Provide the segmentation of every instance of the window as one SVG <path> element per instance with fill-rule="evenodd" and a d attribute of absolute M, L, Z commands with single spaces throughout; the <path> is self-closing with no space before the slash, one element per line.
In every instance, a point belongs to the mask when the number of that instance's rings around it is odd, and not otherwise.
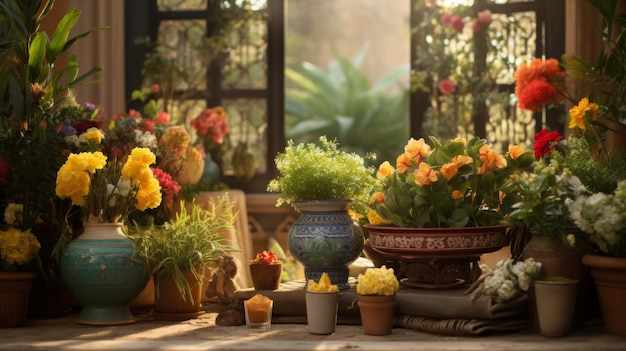
<path fill-rule="evenodd" d="M 195 81 L 179 85 L 172 96 L 180 103 L 178 109 L 193 114 L 194 109 L 223 105 L 229 115 L 232 128 L 229 158 L 236 146 L 243 142 L 253 152 L 258 165 L 255 177 L 248 183 L 240 184 L 227 164 L 223 179 L 232 187 L 251 192 L 264 192 L 267 182 L 275 176 L 273 157 L 284 147 L 285 85 L 285 6 L 282 0 L 193 0 L 136 0 L 125 2 L 125 12 L 130 13 L 144 13 L 146 16 L 126 16 L 126 94 L 142 86 L 142 61 L 149 49 L 134 44 L 134 39 L 148 36 L 153 40 L 161 35 L 163 44 L 168 46 Z M 543 57 L 559 58 L 564 51 L 564 1 L 465 0 L 455 2 L 468 19 L 475 18 L 479 11 L 490 10 L 493 19 L 488 32 L 473 38 L 470 25 L 466 29 L 468 35 L 447 42 L 446 54 L 458 61 L 472 62 L 472 66 L 454 66 L 455 78 L 466 77 L 469 87 L 475 88 L 479 82 L 489 82 L 489 87 L 479 93 L 474 90 L 457 91 L 454 97 L 437 95 L 438 82 L 446 77 L 428 74 L 421 82 L 423 88 L 410 91 L 410 136 L 420 137 L 442 131 L 450 133 L 469 133 L 485 137 L 503 147 L 510 142 L 532 144 L 534 132 L 546 126 L 554 130 L 564 130 L 557 111 L 530 114 L 516 110 L 512 75 L 522 58 Z M 231 27 L 227 39 L 231 46 L 222 56 L 204 55 L 196 50 L 209 39 L 221 34 L 220 29 L 234 23 L 223 20 L 237 17 L 250 19 L 242 26 Z M 433 65 L 425 61 L 424 36 L 411 35 L 411 71 L 419 78 L 419 72 L 435 72 Z M 424 20 L 430 0 L 410 0 L 411 28 L 417 28 Z M 437 5 L 451 4 L 452 0 L 436 0 Z M 462 112 L 453 110 L 458 107 L 464 108 Z"/>

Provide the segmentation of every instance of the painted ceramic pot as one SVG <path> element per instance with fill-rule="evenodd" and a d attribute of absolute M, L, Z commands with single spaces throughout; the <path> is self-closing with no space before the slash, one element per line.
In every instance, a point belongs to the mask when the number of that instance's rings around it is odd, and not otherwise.
<path fill-rule="evenodd" d="M 348 214 L 348 207 L 351 201 L 310 201 L 295 203 L 302 212 L 291 228 L 288 235 L 288 247 L 294 258 L 304 266 L 306 280 L 312 279 L 318 282 L 324 271 L 328 274 L 332 283 L 336 285 L 341 289 L 348 289 L 349 265 L 361 255 L 364 244 L 364 237 L 362 229 Z"/>

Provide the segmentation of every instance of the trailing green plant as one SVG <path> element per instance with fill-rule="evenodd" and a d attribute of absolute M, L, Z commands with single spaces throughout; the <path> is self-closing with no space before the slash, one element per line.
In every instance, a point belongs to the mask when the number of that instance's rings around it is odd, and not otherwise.
<path fill-rule="evenodd" d="M 325 200 L 352 200 L 356 202 L 367 202 L 376 182 L 373 176 L 375 168 L 366 166 L 364 158 L 355 153 L 340 150 L 336 141 L 327 140 L 326 136 L 320 136 L 319 145 L 314 143 L 301 143 L 296 145 L 293 140 L 289 140 L 284 152 L 276 156 L 275 162 L 279 175 L 268 183 L 267 191 L 281 193 L 277 203 L 277 207 L 284 203 L 292 204 L 298 201 Z"/>
<path fill-rule="evenodd" d="M 330 63 L 327 72 L 310 62 L 292 62 L 290 67 L 285 70 L 286 77 L 293 86 L 286 89 L 286 137 L 302 143 L 315 142 L 320 135 L 325 135 L 330 139 L 336 139 L 341 145 L 341 149 L 365 156 L 369 152 L 375 153 L 379 160 L 392 160 L 403 147 L 403 140 L 408 139 L 409 111 L 409 91 L 407 86 L 402 86 L 399 80 L 409 72 L 408 65 L 399 66 L 382 76 L 372 84 L 360 69 L 368 50 L 364 48 L 351 60 L 336 54 L 336 60 Z"/>
<path fill-rule="evenodd" d="M 130 238 L 134 240 L 137 251 L 146 257 L 148 266 L 155 279 L 156 293 L 158 297 L 159 286 L 167 282 L 174 282 L 182 297 L 193 302 L 192 288 L 185 278 L 184 272 L 190 272 L 202 284 L 204 277 L 199 271 L 199 267 L 205 267 L 226 253 L 234 250 L 220 235 L 221 230 L 234 230 L 234 221 L 237 214 L 233 212 L 233 205 L 228 196 L 218 196 L 214 203 L 208 203 L 208 209 L 203 209 L 194 201 L 190 203 L 190 211 L 183 200 L 180 204 L 180 209 L 173 219 L 161 226 L 142 227 L 136 224 L 126 228 Z"/>

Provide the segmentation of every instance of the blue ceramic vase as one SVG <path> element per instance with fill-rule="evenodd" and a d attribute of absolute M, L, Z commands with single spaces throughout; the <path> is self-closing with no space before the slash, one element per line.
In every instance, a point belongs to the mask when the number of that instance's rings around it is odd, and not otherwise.
<path fill-rule="evenodd" d="M 63 253 L 60 260 L 60 275 L 62 280 L 80 303 L 82 308 L 76 322 L 89 325 L 116 325 L 132 323 L 136 321 L 129 309 L 129 305 L 148 283 L 149 275 L 145 258 L 136 252 L 132 241 L 126 237 L 122 230 L 122 223 L 87 223 L 83 234 L 71 241 Z"/>
<path fill-rule="evenodd" d="M 348 289 L 349 265 L 361 255 L 364 244 L 364 237 L 362 229 L 348 214 L 348 207 L 351 201 L 308 201 L 295 203 L 302 213 L 292 226 L 288 234 L 288 247 L 294 258 L 304 266 L 306 280 L 312 279 L 318 282 L 324 271 L 328 274 L 333 284 L 338 285 L 339 289 Z"/>

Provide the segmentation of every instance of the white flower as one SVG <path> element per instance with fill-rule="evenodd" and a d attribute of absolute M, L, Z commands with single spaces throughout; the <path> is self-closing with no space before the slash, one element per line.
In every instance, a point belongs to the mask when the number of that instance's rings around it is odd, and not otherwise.
<path fill-rule="evenodd" d="M 5 209 L 4 214 L 4 219 L 6 223 L 12 226 L 18 226 L 22 224 L 23 218 L 23 204 L 9 203 Z"/>
<path fill-rule="evenodd" d="M 126 197 L 129 195 L 131 188 L 131 181 L 125 178 L 121 177 L 119 178 L 117 185 L 118 190 L 119 188 L 119 193 L 122 197 Z"/>

